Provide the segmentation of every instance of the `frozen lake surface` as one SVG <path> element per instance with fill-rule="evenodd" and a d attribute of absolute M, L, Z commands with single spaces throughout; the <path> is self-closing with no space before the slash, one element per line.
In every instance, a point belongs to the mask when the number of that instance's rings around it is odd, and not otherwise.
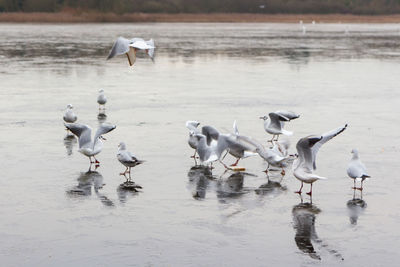
<path fill-rule="evenodd" d="M 399 128 L 400 24 L 327 24 L 307 25 L 306 35 L 297 24 L 195 24 L 161 23 L 154 24 L 0 24 L 0 164 L 2 172 L 0 180 L 0 258 L 3 266 L 398 266 L 400 239 L 399 159 L 400 147 Z M 226 172 L 219 165 L 211 172 L 194 166 L 185 120 L 196 120 L 228 132 L 236 119 L 241 133 L 265 141 L 271 137 L 264 132 L 260 116 L 279 109 L 289 109 L 301 114 L 300 118 L 287 124 L 285 129 L 293 131 L 291 153 L 295 153 L 295 144 L 299 138 L 312 134 L 319 134 L 348 123 L 348 129 L 324 146 L 318 154 L 317 173 L 330 179 L 315 183 L 312 205 L 308 196 L 302 200 L 293 192 L 301 186 L 289 167 L 283 179 L 277 171 L 268 177 L 262 171 L 267 165 L 258 156 L 244 160 L 239 164 L 247 168 L 245 173 Z M 102 163 L 96 172 L 88 172 L 88 159 L 79 153 L 76 139 L 67 139 L 62 119 L 66 104 L 73 104 L 79 122 L 98 128 L 97 90 L 104 89 L 108 98 L 105 121 L 118 125 L 116 130 L 106 135 L 104 149 L 97 157 Z M 153 38 L 157 46 L 155 64 L 142 54 L 132 69 L 124 56 L 105 61 L 114 40 L 119 36 Z M 133 179 L 144 188 L 139 194 L 120 190 L 119 185 L 125 180 L 118 174 L 125 169 L 116 159 L 117 145 L 123 140 L 131 151 L 147 162 L 133 169 Z M 352 182 L 345 172 L 353 148 L 357 148 L 373 179 L 366 181 L 362 201 L 358 191 L 353 201 Z M 233 157 L 226 157 L 226 163 L 234 163 Z"/>

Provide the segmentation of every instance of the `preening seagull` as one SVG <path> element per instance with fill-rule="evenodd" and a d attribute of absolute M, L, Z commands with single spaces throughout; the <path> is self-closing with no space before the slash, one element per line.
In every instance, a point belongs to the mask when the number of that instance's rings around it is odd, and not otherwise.
<path fill-rule="evenodd" d="M 270 141 L 271 143 L 274 139 L 276 135 L 278 141 L 278 139 L 280 134 L 283 134 L 289 136 L 293 134 L 293 132 L 287 131 L 283 129 L 284 125 L 284 122 L 291 121 L 291 120 L 299 118 L 300 115 L 297 115 L 296 113 L 289 111 L 275 111 L 277 112 L 272 112 L 265 116 L 259 118 L 264 120 L 264 128 L 266 132 L 273 135 L 272 139 Z"/>
<path fill-rule="evenodd" d="M 106 139 L 101 135 L 103 135 L 115 129 L 116 127 L 115 125 L 107 124 L 101 124 L 97 130 L 92 140 L 92 131 L 90 127 L 86 125 L 82 124 L 74 123 L 64 123 L 65 127 L 78 137 L 79 141 L 79 152 L 88 157 L 90 161 L 90 167 L 94 163 L 96 163 L 96 167 L 98 167 L 100 162 L 94 157 L 102 151 L 103 144 L 102 140 Z M 92 157 L 93 157 L 95 161 L 92 161 Z"/>
<path fill-rule="evenodd" d="M 195 121 L 187 121 L 186 124 L 186 126 L 189 130 L 189 137 L 188 142 L 189 146 L 195 150 L 194 155 L 190 157 L 194 158 L 196 157 L 198 140 L 196 136 L 195 138 L 195 134 L 201 133 L 197 127 L 201 124 L 199 122 Z"/>
<path fill-rule="evenodd" d="M 105 90 L 101 89 L 100 88 L 97 100 L 97 102 L 99 105 L 99 110 L 101 110 L 102 106 L 104 110 L 105 109 L 105 105 L 107 101 L 107 99 L 104 93 L 104 91 Z"/>
<path fill-rule="evenodd" d="M 361 161 L 359 157 L 359 154 L 357 149 L 353 149 L 351 153 L 353 154 L 352 159 L 351 159 L 349 164 L 348 165 L 347 172 L 348 176 L 354 180 L 354 185 L 353 189 L 357 189 L 361 191 L 363 190 L 363 183 L 365 179 L 370 177 L 368 174 L 365 166 Z M 361 187 L 359 188 L 356 187 L 356 181 L 357 177 L 361 179 Z"/>
<path fill-rule="evenodd" d="M 347 127 L 347 123 L 346 125 L 335 129 L 319 136 L 315 136 L 311 135 L 300 139 L 296 146 L 298 157 L 294 162 L 292 167 L 294 176 L 301 181 L 301 185 L 300 189 L 296 193 L 302 194 L 303 183 L 307 183 L 311 184 L 310 192 L 306 193 L 309 195 L 312 196 L 312 184 L 316 181 L 322 179 L 328 179 L 313 173 L 316 168 L 316 156 L 321 146 L 325 143 L 344 131 Z"/>
<path fill-rule="evenodd" d="M 117 55 L 126 54 L 130 65 L 132 67 L 136 60 L 136 54 L 137 50 L 144 50 L 149 56 L 154 61 L 154 53 L 155 47 L 153 39 L 146 41 L 141 38 L 137 38 L 127 39 L 123 37 L 118 37 L 110 51 L 107 60 L 112 58 Z"/>
<path fill-rule="evenodd" d="M 140 160 L 134 155 L 126 149 L 126 145 L 124 142 L 120 142 L 119 147 L 118 153 L 117 154 L 117 158 L 121 164 L 122 163 L 126 168 L 126 170 L 122 173 L 120 173 L 120 175 L 124 175 L 127 180 L 127 182 L 132 180 L 131 179 L 131 168 L 141 164 L 145 161 L 141 160 Z M 126 176 L 127 172 L 129 175 L 129 180 Z"/>

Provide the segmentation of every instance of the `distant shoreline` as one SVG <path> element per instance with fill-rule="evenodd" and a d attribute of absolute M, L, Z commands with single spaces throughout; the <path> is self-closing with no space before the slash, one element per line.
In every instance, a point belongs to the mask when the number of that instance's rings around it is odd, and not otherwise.
<path fill-rule="evenodd" d="M 392 15 L 355 15 L 333 14 L 260 14 L 238 13 L 223 13 L 201 14 L 194 14 L 180 13 L 176 14 L 154 13 L 132 13 L 119 15 L 114 13 L 82 12 L 35 13 L 27 13 L 18 12 L 14 13 L 0 13 L 0 23 L 121 23 L 126 22 L 130 23 L 159 22 L 172 22 L 197 23 L 217 22 L 226 23 L 230 22 L 243 23 L 270 22 L 268 23 L 297 23 L 301 20 L 305 23 L 310 23 L 314 21 L 317 23 L 400 23 L 400 14 Z"/>

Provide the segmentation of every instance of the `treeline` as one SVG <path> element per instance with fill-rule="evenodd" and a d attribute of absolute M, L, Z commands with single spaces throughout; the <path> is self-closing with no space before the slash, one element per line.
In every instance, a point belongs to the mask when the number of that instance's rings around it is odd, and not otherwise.
<path fill-rule="evenodd" d="M 288 14 L 327 14 L 332 13 L 374 15 L 383 14 L 391 14 L 400 13 L 400 0 L 0 0 L 0 12 L 48 12 L 71 11 L 86 11 L 109 12 L 118 13 L 118 14 L 139 12 L 144 13 L 264 13 L 273 14 L 277 13 Z"/>

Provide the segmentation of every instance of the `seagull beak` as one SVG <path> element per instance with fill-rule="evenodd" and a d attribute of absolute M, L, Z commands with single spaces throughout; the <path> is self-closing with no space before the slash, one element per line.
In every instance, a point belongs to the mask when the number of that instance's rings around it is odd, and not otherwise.
<path fill-rule="evenodd" d="M 104 140 L 108 140 L 102 136 L 100 136 L 100 139 Z"/>
<path fill-rule="evenodd" d="M 259 119 L 264 119 L 264 117 L 259 117 Z"/>

